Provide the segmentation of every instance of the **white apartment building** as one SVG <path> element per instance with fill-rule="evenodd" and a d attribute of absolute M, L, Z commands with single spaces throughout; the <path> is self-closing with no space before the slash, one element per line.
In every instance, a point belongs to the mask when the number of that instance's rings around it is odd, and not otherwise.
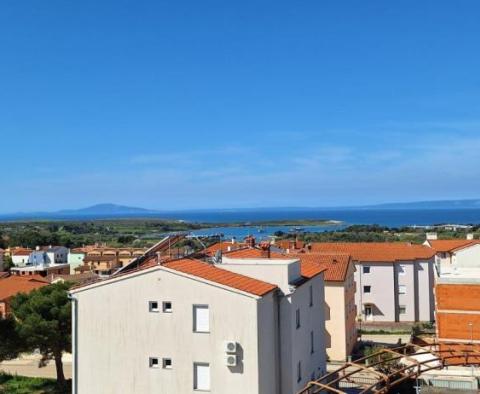
<path fill-rule="evenodd" d="M 466 239 L 459 239 L 439 240 L 433 237 L 435 239 L 427 239 L 424 244 L 425 245 L 431 247 L 435 252 L 436 277 L 440 277 L 443 272 L 449 272 L 457 268 L 465 268 L 478 267 L 480 264 L 480 241 L 469 237 Z"/>
<path fill-rule="evenodd" d="M 222 262 L 230 266 L 234 263 L 238 263 L 242 268 L 257 264 L 259 259 L 263 260 L 268 259 L 270 264 L 279 264 L 278 260 L 295 259 L 300 260 L 301 274 L 304 278 L 309 278 L 311 274 L 316 275 L 319 269 L 324 269 L 325 312 L 323 317 L 325 321 L 325 344 L 327 355 L 331 361 L 346 361 L 350 355 L 357 341 L 356 321 L 355 288 L 354 274 L 355 268 L 350 256 L 346 254 L 304 253 L 293 253 L 294 248 L 289 249 L 289 253 L 284 253 L 274 250 L 270 250 L 270 246 L 260 245 L 260 247 L 245 247 L 225 252 L 222 257 Z"/>
<path fill-rule="evenodd" d="M 373 322 L 401 322 L 434 321 L 434 251 L 426 246 L 407 243 L 315 243 L 310 246 L 311 251 L 321 252 L 343 252 L 351 255 L 356 267 L 355 277 L 356 287 L 355 300 L 358 312 L 362 321 Z"/>
<path fill-rule="evenodd" d="M 325 373 L 324 316 L 324 294 L 323 271 L 319 271 L 309 279 L 302 277 L 298 260 L 281 261 L 278 265 L 258 261 L 255 265 L 244 266 L 225 260 L 215 265 L 191 259 L 174 260 L 160 264 L 153 256 L 137 269 L 119 274 L 108 279 L 72 289 L 73 311 L 73 366 L 74 393 L 105 394 L 112 393 L 187 393 L 206 392 L 221 394 L 293 394 L 305 386 L 308 381 Z"/>

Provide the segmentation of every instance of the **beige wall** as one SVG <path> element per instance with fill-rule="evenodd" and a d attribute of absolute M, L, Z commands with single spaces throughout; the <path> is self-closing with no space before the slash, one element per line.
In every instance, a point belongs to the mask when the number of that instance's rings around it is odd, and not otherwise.
<path fill-rule="evenodd" d="M 258 332 L 262 332 L 262 346 L 266 349 L 274 347 L 274 336 L 265 334 L 271 327 L 271 320 L 265 316 L 270 325 L 263 328 L 264 320 L 256 320 L 259 314 L 258 297 L 242 294 L 182 276 L 163 267 L 157 267 L 128 278 L 120 278 L 112 283 L 77 292 L 73 296 L 78 298 L 77 327 L 77 374 L 78 393 L 100 394 L 119 393 L 193 393 L 193 362 L 210 362 L 211 378 L 211 394 L 257 393 L 275 393 L 275 376 L 270 365 L 275 365 L 274 354 L 266 354 L 259 360 Z M 210 333 L 193 333 L 193 304 L 208 304 L 210 309 Z M 223 346 L 226 340 L 236 340 L 241 346 L 242 361 L 240 367 L 229 369 L 225 364 Z M 172 301 L 173 313 L 153 313 L 148 311 L 148 301 Z M 149 357 L 171 357 L 174 365 L 171 370 L 149 368 Z M 262 311 L 273 309 L 273 295 L 263 301 Z"/>
<path fill-rule="evenodd" d="M 351 353 L 356 342 L 357 337 L 356 330 L 356 317 L 355 294 L 354 271 L 354 264 L 352 263 L 347 274 L 346 280 L 343 282 L 326 281 L 325 286 L 326 318 L 326 339 L 327 353 L 330 360 L 335 361 L 344 361 Z"/>

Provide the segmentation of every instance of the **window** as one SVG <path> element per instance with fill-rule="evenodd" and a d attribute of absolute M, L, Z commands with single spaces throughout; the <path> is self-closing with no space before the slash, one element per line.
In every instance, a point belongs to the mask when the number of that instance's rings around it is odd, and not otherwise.
<path fill-rule="evenodd" d="M 363 286 L 363 289 L 364 293 L 370 293 L 371 291 L 371 286 Z"/>
<path fill-rule="evenodd" d="M 405 275 L 406 273 L 406 266 L 404 265 L 399 265 L 398 271 L 399 273 L 399 275 Z"/>
<path fill-rule="evenodd" d="M 406 314 L 406 306 L 401 306 L 403 305 L 399 306 L 399 314 Z"/>
<path fill-rule="evenodd" d="M 300 328 L 301 324 L 300 323 L 300 309 L 297 309 L 296 312 L 296 327 L 297 329 Z"/>
<path fill-rule="evenodd" d="M 150 357 L 149 360 L 149 364 L 150 368 L 159 368 L 159 359 L 155 357 Z"/>
<path fill-rule="evenodd" d="M 404 285 L 400 285 L 399 284 L 398 289 L 399 294 L 406 294 L 406 286 Z"/>
<path fill-rule="evenodd" d="M 314 333 L 315 332 L 311 331 L 310 336 L 310 353 L 313 354 L 314 352 Z"/>
<path fill-rule="evenodd" d="M 194 363 L 194 390 L 201 390 L 206 391 L 210 390 L 210 367 L 208 363 Z"/>
<path fill-rule="evenodd" d="M 168 358 L 163 358 L 162 362 L 163 368 L 164 369 L 172 369 L 172 359 Z"/>
<path fill-rule="evenodd" d="M 312 307 L 313 305 L 313 288 L 311 285 L 309 288 L 309 306 Z"/>
<path fill-rule="evenodd" d="M 152 312 L 157 312 L 159 311 L 158 306 L 158 302 L 156 301 L 149 301 L 149 311 Z"/>
<path fill-rule="evenodd" d="M 193 308 L 194 332 L 207 333 L 210 331 L 209 324 L 209 309 L 208 305 L 194 305 Z"/>
<path fill-rule="evenodd" d="M 370 266 L 363 266 L 363 273 L 365 274 L 369 274 L 370 272 Z"/>
<path fill-rule="evenodd" d="M 297 365 L 297 382 L 300 382 L 302 379 L 302 372 L 301 361 L 299 361 Z"/>
<path fill-rule="evenodd" d="M 164 313 L 171 313 L 172 311 L 172 302 L 168 301 L 164 301 L 166 302 L 163 302 L 162 307 Z"/>

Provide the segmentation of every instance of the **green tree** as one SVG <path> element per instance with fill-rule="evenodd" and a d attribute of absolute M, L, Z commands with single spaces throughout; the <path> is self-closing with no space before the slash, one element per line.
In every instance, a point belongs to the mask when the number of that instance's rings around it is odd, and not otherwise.
<path fill-rule="evenodd" d="M 57 374 L 57 381 L 60 386 L 65 386 L 65 380 L 62 361 L 63 351 L 71 352 L 71 306 L 68 296 L 69 283 L 59 283 L 40 288 L 28 294 L 19 294 L 12 299 L 11 306 L 16 322 L 16 330 L 19 337 L 29 351 L 39 350 L 42 356 L 40 366 L 44 366 L 48 360 L 54 360 Z"/>
<path fill-rule="evenodd" d="M 16 329 L 16 325 L 15 321 L 11 316 L 6 318 L 0 318 L 0 362 L 5 360 L 9 360 L 17 357 L 19 353 L 23 350 L 23 344 L 18 333 Z"/>

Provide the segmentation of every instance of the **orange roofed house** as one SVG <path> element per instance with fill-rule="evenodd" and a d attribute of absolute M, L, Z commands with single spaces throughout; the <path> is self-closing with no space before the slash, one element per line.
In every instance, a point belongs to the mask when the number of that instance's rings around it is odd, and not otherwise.
<path fill-rule="evenodd" d="M 74 387 L 78 393 L 103 394 L 107 386 L 108 392 L 151 393 L 174 393 L 209 392 L 213 394 L 293 394 L 326 371 L 324 301 L 324 271 L 322 267 L 312 267 L 305 276 L 297 259 L 286 259 L 275 265 L 261 260 L 254 266 L 239 267 L 234 264 L 208 263 L 193 259 L 183 259 L 164 261 L 158 256 L 148 256 L 131 270 L 115 274 L 108 279 L 71 289 L 74 310 L 73 333 L 74 360 L 73 367 Z"/>
<path fill-rule="evenodd" d="M 264 249 L 260 248 L 247 247 L 223 253 L 221 262 L 228 264 L 237 263 L 246 267 L 256 264 L 258 259 L 269 259 L 269 263 L 273 265 L 276 260 L 296 260 L 300 261 L 301 275 L 307 278 L 317 273 L 319 269 L 324 270 L 325 294 L 325 317 L 326 333 L 325 344 L 329 360 L 345 361 L 351 353 L 357 341 L 356 321 L 355 288 L 354 275 L 355 267 L 350 255 L 341 253 L 302 253 L 294 254 L 271 250 L 269 244 L 263 244 Z M 290 245 L 288 250 L 294 250 L 298 248 Z"/>
<path fill-rule="evenodd" d="M 43 277 L 37 275 L 27 276 L 20 276 L 4 274 L 0 278 L 0 318 L 3 318 L 10 313 L 10 308 L 9 303 L 12 297 L 20 293 L 28 293 L 33 290 L 40 288 L 49 284 Z"/>
<path fill-rule="evenodd" d="M 317 252 L 330 253 L 344 253 L 350 255 L 356 267 L 355 275 L 356 291 L 355 295 L 357 311 L 363 321 L 374 322 L 400 322 L 433 321 L 434 317 L 434 297 L 433 293 L 434 281 L 434 260 L 435 252 L 428 246 L 397 242 L 399 243 L 313 243 L 294 253 L 313 253 Z"/>

